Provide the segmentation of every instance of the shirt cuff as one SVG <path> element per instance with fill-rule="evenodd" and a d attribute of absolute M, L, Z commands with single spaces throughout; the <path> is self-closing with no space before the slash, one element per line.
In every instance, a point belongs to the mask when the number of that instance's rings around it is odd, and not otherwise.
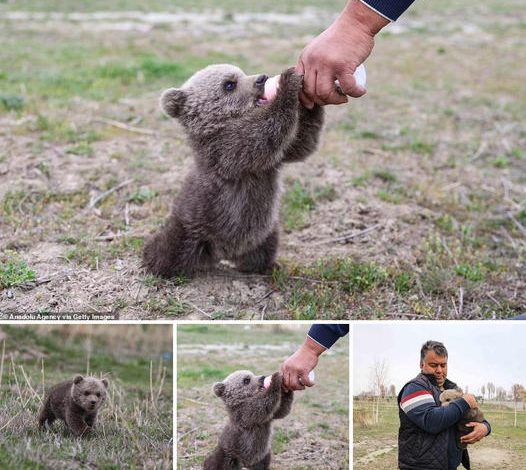
<path fill-rule="evenodd" d="M 385 18 L 391 21 L 396 21 L 409 7 L 415 0 L 359 0 L 363 3 Z"/>

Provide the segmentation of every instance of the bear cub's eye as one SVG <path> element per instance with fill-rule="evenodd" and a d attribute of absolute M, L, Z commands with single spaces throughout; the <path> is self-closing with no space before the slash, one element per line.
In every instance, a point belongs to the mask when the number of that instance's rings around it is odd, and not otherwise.
<path fill-rule="evenodd" d="M 89 394 L 88 390 L 87 392 L 86 390 L 84 393 L 85 396 L 88 396 Z"/>
<path fill-rule="evenodd" d="M 237 85 L 237 83 L 233 81 L 226 81 L 224 84 L 224 89 L 229 92 L 230 92 L 234 91 Z"/>
<path fill-rule="evenodd" d="M 250 383 L 250 379 L 251 378 L 247 377 L 243 379 L 243 383 L 244 385 L 248 385 Z"/>
<path fill-rule="evenodd" d="M 102 396 L 101 395 L 100 392 L 97 392 L 96 395 L 98 397 Z"/>

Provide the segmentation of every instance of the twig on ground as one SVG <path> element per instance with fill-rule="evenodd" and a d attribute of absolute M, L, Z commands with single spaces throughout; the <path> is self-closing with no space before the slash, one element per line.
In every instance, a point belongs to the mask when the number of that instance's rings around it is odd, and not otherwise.
<path fill-rule="evenodd" d="M 512 214 L 509 213 L 507 214 L 510 219 L 524 236 L 526 236 L 526 227 L 519 222 Z"/>
<path fill-rule="evenodd" d="M 200 429 L 197 427 L 193 429 L 178 436 L 177 441 L 179 442 L 186 436 L 193 433 Z"/>
<path fill-rule="evenodd" d="M 110 125 L 127 131 L 140 134 L 153 136 L 157 135 L 157 132 L 149 129 L 134 127 L 136 126 L 131 126 L 121 122 L 114 120 L 106 118 L 95 118 L 94 121 Z"/>
<path fill-rule="evenodd" d="M 356 238 L 364 235 L 377 229 L 383 225 L 379 223 L 360 231 L 344 235 L 340 237 L 328 239 L 323 240 L 309 244 L 309 246 L 316 246 L 326 244 L 342 242 L 347 242 L 354 238 Z"/>
<path fill-rule="evenodd" d="M 127 185 L 133 182 L 134 181 L 132 178 L 121 183 L 107 191 L 101 194 L 91 201 L 87 207 L 87 209 L 92 209 L 103 199 Z"/>
<path fill-rule="evenodd" d="M 473 156 L 468 160 L 471 162 L 472 162 L 479 158 L 485 150 L 487 146 L 487 144 L 485 141 L 481 141 L 481 142 L 477 150 Z"/>
<path fill-rule="evenodd" d="M 211 319 L 213 318 L 212 315 L 211 315 L 204 311 L 200 308 L 194 304 L 188 301 L 185 301 L 185 303 L 186 303 L 190 306 L 196 310 L 200 313 Z"/>

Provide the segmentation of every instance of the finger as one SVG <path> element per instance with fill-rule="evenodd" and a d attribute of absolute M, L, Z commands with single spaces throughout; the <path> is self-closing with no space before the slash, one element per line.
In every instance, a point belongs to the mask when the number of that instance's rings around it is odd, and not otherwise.
<path fill-rule="evenodd" d="M 347 102 L 348 98 L 344 95 L 340 94 L 336 89 L 335 80 L 332 74 L 328 73 L 318 73 L 316 79 L 315 98 L 315 102 L 320 105 L 333 104 L 342 104 Z"/>
<path fill-rule="evenodd" d="M 306 108 L 310 110 L 312 110 L 314 107 L 314 101 L 309 98 L 303 91 L 304 90 L 300 90 L 299 97 L 299 99 L 302 105 Z"/>
<path fill-rule="evenodd" d="M 358 85 L 353 74 L 354 73 L 344 73 L 337 77 L 340 83 L 341 88 L 344 93 L 349 96 L 357 98 L 362 96 L 366 93 L 366 89 L 362 86 Z"/>
<path fill-rule="evenodd" d="M 314 71 L 304 70 L 303 86 L 302 91 L 308 99 L 313 103 L 315 102 L 316 84 L 316 79 L 317 73 Z"/>

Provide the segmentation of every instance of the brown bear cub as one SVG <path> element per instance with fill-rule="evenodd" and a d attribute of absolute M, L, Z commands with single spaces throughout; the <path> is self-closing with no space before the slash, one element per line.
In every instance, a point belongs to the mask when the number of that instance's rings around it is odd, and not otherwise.
<path fill-rule="evenodd" d="M 470 408 L 463 416 L 461 420 L 457 424 L 457 428 L 460 434 L 460 437 L 472 432 L 474 428 L 466 426 L 467 423 L 474 422 L 478 422 L 482 423 L 484 420 L 484 414 L 477 408 Z M 456 388 L 454 389 L 449 389 L 442 392 L 439 397 L 442 406 L 448 406 L 453 401 L 463 397 L 463 390 Z M 459 440 L 458 445 L 462 448 L 467 448 L 467 444 L 462 444 Z"/>
<path fill-rule="evenodd" d="M 294 392 L 282 390 L 282 376 L 277 372 L 273 374 L 269 388 L 264 387 L 264 376 L 257 377 L 249 371 L 242 370 L 230 374 L 223 382 L 217 383 L 213 386 L 214 393 L 224 401 L 230 420 L 223 430 L 217 447 L 206 459 L 204 463 L 204 470 L 238 470 L 245 467 L 251 470 L 270 470 L 271 452 L 271 423 L 273 419 L 283 418 L 290 413 Z"/>
<path fill-rule="evenodd" d="M 57 419 L 61 419 L 65 422 L 68 429 L 76 436 L 83 436 L 92 431 L 95 425 L 98 412 L 106 399 L 108 384 L 108 379 L 100 379 L 93 377 L 84 377 L 79 375 L 72 380 L 65 381 L 52 387 L 46 395 L 38 420 L 40 427 L 49 426 Z"/>
<path fill-rule="evenodd" d="M 290 69 L 283 72 L 279 79 L 277 95 L 271 99 L 265 97 L 266 75 L 247 76 L 236 66 L 225 64 L 209 66 L 197 72 L 179 89 L 172 88 L 165 91 L 161 98 L 161 107 L 167 115 L 178 119 L 184 128 L 194 153 L 195 163 L 178 196 L 171 214 L 165 225 L 144 245 L 143 264 L 149 273 L 165 277 L 188 275 L 212 267 L 221 259 L 231 260 L 243 272 L 265 273 L 271 271 L 275 261 L 278 244 L 278 220 L 280 192 L 279 169 L 284 163 L 301 161 L 315 151 L 323 121 L 323 109 L 317 105 L 310 111 L 300 104 L 298 96 L 302 85 L 302 77 Z"/>

